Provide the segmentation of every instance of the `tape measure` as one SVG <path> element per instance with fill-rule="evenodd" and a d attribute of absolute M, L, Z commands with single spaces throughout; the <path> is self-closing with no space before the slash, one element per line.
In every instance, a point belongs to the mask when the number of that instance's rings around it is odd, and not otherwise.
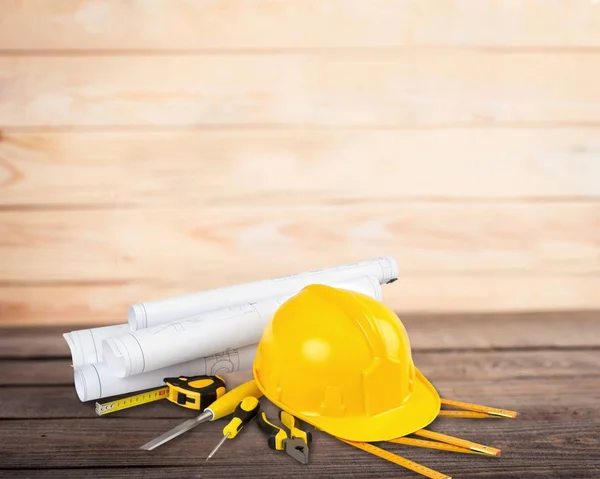
<path fill-rule="evenodd" d="M 218 376 L 201 375 L 189 377 L 184 376 L 176 377 L 169 377 L 164 379 L 166 386 L 139 394 L 101 404 L 96 402 L 95 411 L 99 416 L 159 400 L 166 399 L 173 403 L 186 408 L 196 410 L 204 410 L 217 399 L 225 394 L 226 388 L 224 380 Z"/>
<path fill-rule="evenodd" d="M 488 414 L 486 413 L 469 411 L 447 410 L 439 410 L 438 417 L 462 418 L 483 419 L 498 419 L 502 416 Z"/>
<path fill-rule="evenodd" d="M 472 454 L 488 456 L 500 456 L 502 450 L 428 430 L 422 429 L 412 433 L 431 440 L 402 437 L 386 441 L 392 443 L 467 454 Z M 441 399 L 441 404 L 463 410 L 440 410 L 437 417 L 474 418 L 517 418 L 517 412 L 503 409 L 445 399 Z M 395 464 L 406 468 L 431 479 L 451 479 L 451 477 L 426 467 L 378 447 L 370 443 L 358 442 L 337 438 L 341 441 Z"/>
<path fill-rule="evenodd" d="M 339 438 L 336 438 L 341 441 L 381 458 L 429 478 L 434 479 L 453 479 L 447 475 L 426 467 L 390 452 L 368 443 L 351 441 Z"/>
<path fill-rule="evenodd" d="M 456 446 L 468 449 L 473 451 L 492 456 L 500 456 L 502 450 L 469 441 L 440 433 L 431 431 L 424 429 L 420 429 L 412 434 Z"/>
<path fill-rule="evenodd" d="M 462 447 L 440 442 L 427 440 L 404 437 L 398 438 L 386 441 L 403 445 L 419 447 L 459 453 L 490 456 L 487 454 Z"/>
<path fill-rule="evenodd" d="M 99 416 L 114 412 L 139 405 L 149 403 L 166 397 L 168 390 L 167 386 L 162 388 L 121 399 L 102 404 L 96 402 L 95 407 L 95 412 Z"/>
<path fill-rule="evenodd" d="M 441 405 L 453 407 L 470 411 L 482 413 L 493 416 L 509 418 L 516 418 L 518 414 L 516 411 L 502 409 L 480 405 L 452 400 L 445 399 L 441 399 Z M 482 417 L 480 416 L 452 416 L 455 417 Z"/>

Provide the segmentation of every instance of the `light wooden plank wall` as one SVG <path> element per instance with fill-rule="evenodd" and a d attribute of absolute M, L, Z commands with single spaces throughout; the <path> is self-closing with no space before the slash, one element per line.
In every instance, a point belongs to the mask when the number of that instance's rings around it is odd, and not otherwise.
<path fill-rule="evenodd" d="M 600 2 L 587 0 L 254 0 L 119 0 L 3 0 L 0 4 L 0 324 L 122 322 L 131 303 L 390 254 L 398 260 L 401 280 L 384 288 L 385 301 L 399 311 L 468 311 L 600 308 Z"/>

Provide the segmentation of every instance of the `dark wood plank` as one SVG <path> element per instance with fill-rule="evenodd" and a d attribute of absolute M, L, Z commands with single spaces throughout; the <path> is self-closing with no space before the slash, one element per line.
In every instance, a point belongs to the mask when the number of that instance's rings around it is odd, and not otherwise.
<path fill-rule="evenodd" d="M 406 315 L 398 313 L 408 332 L 414 350 L 448 349 L 450 350 L 483 349 L 546 348 L 568 348 L 600 346 L 600 310 L 585 311 L 512 312 L 472 314 Z"/>
<path fill-rule="evenodd" d="M 66 342 L 62 335 L 72 329 L 67 326 L 39 327 L 31 326 L 24 327 L 4 327 L 0 329 L 0 355 L 4 358 L 11 358 L 70 357 L 70 352 Z"/>
<path fill-rule="evenodd" d="M 600 478 L 600 359 L 598 338 L 600 321 L 597 311 L 571 314 L 525 314 L 413 316 L 403 319 L 413 340 L 415 362 L 444 397 L 518 410 L 518 419 L 475 420 L 438 418 L 430 428 L 503 449 L 501 458 L 478 457 L 385 444 L 385 448 L 457 478 Z M 152 452 L 137 450 L 138 446 L 195 414 L 164 402 L 124 411 L 98 419 L 93 412 L 93 401 L 82 404 L 76 396 L 72 382 L 72 369 L 59 328 L 33 329 L 15 328 L 0 336 L 0 420 L 0 477 L 169 477 L 287 477 L 297 475 L 326 477 L 419 477 L 413 473 L 345 445 L 327 435 L 316 432 L 309 466 L 302 466 L 268 449 L 255 424 L 250 425 L 239 439 L 227 443 L 208 464 L 203 459 L 219 438 L 224 421 L 205 424 Z M 263 398 L 262 404 L 270 414 L 275 408 Z M 238 373 L 236 383 L 246 378 Z M 2 345 L 10 346 L 7 354 Z"/>
<path fill-rule="evenodd" d="M 217 456 L 207 463 L 203 459 L 220 437 L 223 421 L 204 424 L 154 451 L 140 451 L 136 447 L 173 426 L 174 420 L 129 418 L 116 421 L 100 421 L 92 419 L 29 421 L 8 421 L 3 424 L 1 469 L 25 469 L 77 467 L 113 467 L 184 466 L 198 468 L 198 474 L 208 477 L 250 477 L 249 471 L 260 471 L 266 474 L 277 473 L 285 477 L 302 473 L 318 475 L 352 475 L 386 477 L 397 477 L 402 473 L 396 466 L 368 455 L 321 433 L 316 433 L 311 453 L 311 463 L 307 466 L 296 465 L 287 457 L 268 450 L 264 435 L 252 424 L 233 442 L 227 442 Z M 431 429 L 501 448 L 504 454 L 498 458 L 479 457 L 410 448 L 385 444 L 386 448 L 455 477 L 546 477 L 593 477 L 600 472 L 600 466 L 593 454 L 600 446 L 598 434 L 600 418 L 587 416 L 582 418 L 570 415 L 544 418 L 524 416 L 515 420 L 470 420 L 440 419 L 433 424 Z M 399 477 L 414 477 L 408 474 Z"/>
<path fill-rule="evenodd" d="M 520 377 L 525 378 L 533 378 L 543 376 L 569 376 L 573 374 L 583 375 L 600 374 L 600 352 L 592 348 L 591 350 L 575 350 L 566 352 L 554 350 L 523 350 L 511 351 L 509 355 L 501 351 L 487 351 L 441 352 L 415 351 L 412 356 L 418 368 L 432 380 L 470 378 L 474 380 L 483 379 L 496 379 Z M 69 360 L 58 359 L 56 360 L 0 360 L 0 386 L 25 385 L 73 385 L 73 369 Z M 247 379 L 251 379 L 251 372 L 247 370 L 236 373 Z"/>
<path fill-rule="evenodd" d="M 444 353 L 420 352 L 415 353 L 416 362 L 444 397 L 483 404 L 533 412 L 539 409 L 545 414 L 551 413 L 550 405 L 562 408 L 575 405 L 590 407 L 594 404 L 600 404 L 600 355 L 595 351 L 533 351 L 501 352 L 484 352 Z M 0 401 L 0 419 L 89 418 L 95 418 L 93 401 L 81 403 L 77 397 L 72 383 L 71 368 L 65 360 L 53 361 L 0 361 Z M 191 413 L 166 402 L 160 402 L 118 412 L 101 419 L 114 418 L 187 418 Z M 251 377 L 249 371 L 235 376 L 233 386 Z"/>
<path fill-rule="evenodd" d="M 595 404 L 600 404 L 600 376 L 582 377 L 578 376 L 570 378 L 562 376 L 533 379 L 474 380 L 468 379 L 450 381 L 438 380 L 434 384 L 442 396 L 447 398 L 516 410 L 530 415 L 535 414 L 545 416 L 555 414 L 561 414 L 565 407 L 590 407 L 585 414 L 592 414 Z M 159 402 L 117 412 L 100 418 L 95 415 L 93 401 L 81 403 L 72 387 L 45 387 L 38 390 L 32 387 L 0 387 L 0 419 L 24 419 L 28 420 L 94 418 L 99 421 L 118 420 L 129 418 L 185 419 L 190 417 L 190 412 L 166 402 Z"/>
<path fill-rule="evenodd" d="M 600 310 L 593 311 L 496 313 L 483 314 L 408 314 L 398 313 L 409 333 L 414 350 L 447 349 L 487 349 L 526 348 L 530 347 L 541 348 L 545 347 L 566 348 L 600 346 Z M 59 325 L 52 327 L 14 327 L 0 329 L 0 356 L 4 358 L 53 357 L 71 357 L 62 334 L 71 330 L 94 327 L 96 325 Z"/>
<path fill-rule="evenodd" d="M 38 386 L 51 385 L 73 385 L 74 380 L 73 371 L 70 360 L 64 359 L 39 359 L 41 360 L 2 359 L 0 362 L 0 386 L 23 385 L 34 385 Z"/>

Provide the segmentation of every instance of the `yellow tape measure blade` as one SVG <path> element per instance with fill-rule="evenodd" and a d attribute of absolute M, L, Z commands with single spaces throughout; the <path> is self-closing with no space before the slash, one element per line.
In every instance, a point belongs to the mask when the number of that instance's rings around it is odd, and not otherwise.
<path fill-rule="evenodd" d="M 481 419 L 496 419 L 500 418 L 500 416 L 479 412 L 470 411 L 448 410 L 439 410 L 438 417 L 462 418 Z"/>
<path fill-rule="evenodd" d="M 116 400 L 101 404 L 96 401 L 95 411 L 98 416 L 104 415 L 129 408 L 167 398 L 168 387 L 163 387 L 161 388 L 136 395 Z"/>
<path fill-rule="evenodd" d="M 446 406 L 453 407 L 460 409 L 488 414 L 500 417 L 509 418 L 515 418 L 518 416 L 518 412 L 515 411 L 497 408 L 481 405 L 469 403 L 446 399 L 441 399 L 441 404 Z"/>
<path fill-rule="evenodd" d="M 501 456 L 501 450 L 499 449 L 477 443 L 459 438 L 432 431 L 421 429 L 412 434 L 441 442 L 465 448 L 491 456 Z"/>
<path fill-rule="evenodd" d="M 338 438 L 341 441 L 381 458 L 400 466 L 422 475 L 431 479 L 452 479 L 451 476 L 444 474 L 412 461 L 380 448 L 369 443 L 348 441 L 344 439 Z"/>
<path fill-rule="evenodd" d="M 458 453 L 480 455 L 490 457 L 489 455 L 462 447 L 435 441 L 425 440 L 403 437 L 401 437 L 386 441 L 408 446 L 419 447 Z"/>

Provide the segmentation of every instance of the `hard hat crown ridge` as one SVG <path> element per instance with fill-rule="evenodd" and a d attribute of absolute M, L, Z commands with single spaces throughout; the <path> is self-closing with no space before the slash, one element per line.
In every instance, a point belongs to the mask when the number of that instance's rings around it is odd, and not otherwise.
<path fill-rule="evenodd" d="M 345 439 L 359 441 L 373 441 L 386 440 L 408 434 L 429 424 L 437 415 L 440 405 L 439 395 L 414 365 L 407 331 L 397 315 L 381 302 L 366 295 L 330 286 L 315 284 L 306 287 L 279 308 L 263 333 L 253 367 L 254 376 L 259 387 L 267 398 L 281 408 L 322 430 Z"/>

